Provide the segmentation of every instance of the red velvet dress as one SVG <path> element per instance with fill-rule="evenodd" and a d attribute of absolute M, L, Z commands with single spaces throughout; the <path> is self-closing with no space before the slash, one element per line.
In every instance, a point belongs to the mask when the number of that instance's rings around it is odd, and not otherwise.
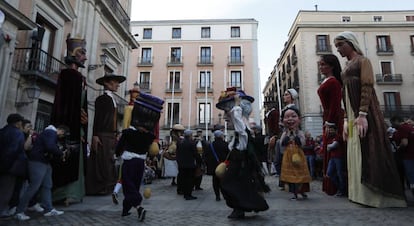
<path fill-rule="evenodd" d="M 343 110 L 341 107 L 341 102 L 342 96 L 341 85 L 338 80 L 333 77 L 329 77 L 324 80 L 317 91 L 320 98 L 323 109 L 323 119 L 324 123 L 328 122 L 333 123 L 337 126 L 337 133 L 336 140 L 342 141 L 343 119 Z M 323 153 L 324 157 L 323 162 L 323 184 L 322 189 L 326 194 L 331 195 L 336 194 L 337 188 L 333 184 L 330 179 L 326 176 L 327 168 L 331 153 L 327 152 L 327 146 L 328 142 L 326 130 L 324 126 L 323 133 Z M 340 142 L 341 145 L 338 148 L 345 150 L 343 146 L 343 142 Z"/>

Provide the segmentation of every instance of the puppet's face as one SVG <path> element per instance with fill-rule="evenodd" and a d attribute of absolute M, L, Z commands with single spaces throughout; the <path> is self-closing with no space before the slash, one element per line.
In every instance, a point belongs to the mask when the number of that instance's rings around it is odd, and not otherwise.
<path fill-rule="evenodd" d="M 294 110 L 288 109 L 285 113 L 283 119 L 283 121 L 284 127 L 289 129 L 290 130 L 294 130 L 298 128 L 299 128 L 300 123 L 300 119 L 299 116 Z"/>

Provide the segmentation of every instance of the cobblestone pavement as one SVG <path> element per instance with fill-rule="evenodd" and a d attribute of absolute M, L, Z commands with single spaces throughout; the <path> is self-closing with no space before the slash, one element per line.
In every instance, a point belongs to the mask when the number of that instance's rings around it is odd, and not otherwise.
<path fill-rule="evenodd" d="M 23 225 L 60 225 L 64 226 L 77 225 L 99 226 L 104 225 L 201 225 L 292 225 L 394 225 L 402 226 L 414 224 L 414 198 L 409 194 L 409 208 L 391 208 L 381 209 L 365 207 L 351 202 L 347 199 L 328 196 L 321 191 L 321 181 L 315 181 L 311 182 L 311 191 L 307 200 L 289 201 L 291 195 L 287 192 L 277 190 L 277 178 L 267 175 L 266 180 L 271 187 L 272 191 L 264 195 L 271 209 L 264 212 L 246 214 L 246 220 L 231 220 L 227 218 L 231 211 L 225 204 L 223 200 L 217 202 L 212 189 L 210 176 L 204 176 L 202 186 L 205 190 L 199 191 L 194 191 L 193 195 L 199 199 L 188 201 L 184 200 L 182 196 L 177 195 L 174 187 L 170 185 L 171 179 L 161 179 L 143 187 L 152 188 L 152 197 L 143 201 L 143 205 L 148 211 L 144 222 L 138 222 L 136 212 L 132 211 L 132 215 L 125 217 L 120 217 L 122 205 L 113 205 L 110 196 L 86 196 L 82 203 L 71 204 L 70 206 L 54 205 L 56 209 L 66 211 L 63 215 L 51 217 L 44 217 L 40 214 L 31 212 L 27 214 L 33 218 L 28 221 L 20 222 L 12 218 L 0 220 L 0 226 Z"/>

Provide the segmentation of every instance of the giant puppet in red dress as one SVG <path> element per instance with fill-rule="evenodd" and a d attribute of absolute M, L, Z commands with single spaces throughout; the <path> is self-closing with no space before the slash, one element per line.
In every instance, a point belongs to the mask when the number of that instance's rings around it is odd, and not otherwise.
<path fill-rule="evenodd" d="M 337 191 L 337 189 L 332 182 L 326 175 L 329 159 L 335 154 L 344 155 L 345 149 L 342 137 L 344 112 L 341 107 L 342 91 L 342 82 L 340 78 L 341 67 L 336 56 L 331 54 L 321 56 L 321 59 L 319 63 L 319 67 L 321 74 L 325 75 L 325 79 L 321 84 L 317 91 L 323 108 L 323 120 L 324 124 L 323 129 L 323 153 L 324 157 L 323 162 L 323 183 L 322 190 L 329 195 L 334 195 Z M 339 144 L 335 152 L 327 152 L 328 138 L 333 131 L 335 139 Z"/>

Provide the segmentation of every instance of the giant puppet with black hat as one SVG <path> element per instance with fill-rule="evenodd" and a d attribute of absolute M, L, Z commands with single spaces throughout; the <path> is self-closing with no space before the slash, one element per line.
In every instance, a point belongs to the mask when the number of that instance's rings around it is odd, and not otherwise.
<path fill-rule="evenodd" d="M 87 135 L 88 127 L 86 78 L 78 71 L 79 67 L 83 67 L 86 60 L 86 42 L 83 38 L 77 37 L 71 38 L 69 33 L 66 40 L 67 48 L 67 54 L 65 61 L 68 67 L 62 70 L 59 74 L 55 93 L 54 102 L 51 114 L 51 123 L 55 126 L 65 125 L 69 127 L 70 131 L 69 136 L 65 138 L 72 146 L 70 158 L 67 158 L 64 162 L 60 161 L 52 162 L 53 172 L 53 201 L 58 201 L 63 200 L 67 205 L 70 202 L 80 202 L 85 194 L 84 175 L 84 170 L 87 154 Z"/>
<path fill-rule="evenodd" d="M 125 76 L 110 74 L 105 74 L 105 75 L 97 79 L 96 83 L 104 87 L 104 93 L 96 98 L 95 103 L 95 114 L 94 119 L 91 152 L 88 161 L 86 188 L 86 193 L 92 195 L 103 194 L 107 194 L 111 193 L 117 180 L 117 174 L 115 169 L 114 160 L 116 138 L 116 134 L 118 130 L 117 119 L 117 112 L 118 106 L 115 97 L 115 93 L 118 89 L 120 84 L 126 80 Z"/>
<path fill-rule="evenodd" d="M 158 151 L 151 153 L 154 148 L 150 147 L 158 144 L 153 141 L 157 139 L 153 131 L 157 131 L 158 123 L 163 106 L 164 100 L 146 93 L 141 92 L 135 100 L 132 112 L 131 123 L 128 129 L 124 129 L 116 147 L 116 156 L 120 156 L 123 160 L 121 177 L 122 181 L 124 198 L 123 205 L 122 216 L 130 215 L 130 210 L 133 206 L 137 211 L 139 221 L 144 221 L 146 210 L 141 206 L 142 196 L 139 192 L 141 183 L 143 177 L 145 166 L 145 162 L 148 154 L 158 154 Z"/>
<path fill-rule="evenodd" d="M 217 108 L 225 111 L 225 116 L 234 125 L 235 134 L 229 144 L 229 148 L 230 152 L 226 161 L 227 167 L 217 167 L 216 174 L 222 178 L 221 183 L 222 193 L 227 205 L 234 210 L 227 218 L 244 218 L 246 212 L 255 212 L 267 210 L 269 206 L 261 193 L 270 191 L 269 187 L 264 182 L 264 176 L 261 170 L 260 165 L 255 154 L 255 148 L 253 143 L 252 132 L 249 126 L 249 117 L 252 110 L 252 103 L 255 99 L 248 95 L 242 90 L 237 90 L 234 86 L 222 92 L 216 105 Z"/>

